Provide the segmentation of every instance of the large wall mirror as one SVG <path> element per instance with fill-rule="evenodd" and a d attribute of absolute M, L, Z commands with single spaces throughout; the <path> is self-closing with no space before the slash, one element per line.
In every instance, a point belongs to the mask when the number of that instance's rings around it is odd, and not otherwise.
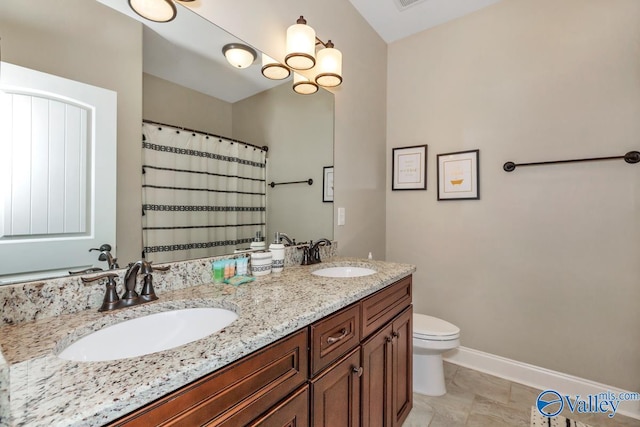
<path fill-rule="evenodd" d="M 238 40 L 188 9 L 178 5 L 178 16 L 174 21 L 163 24 L 146 22 L 133 13 L 124 0 L 57 0 L 7 0 L 0 3 L 0 36 L 2 40 L 2 61 L 117 92 L 117 171 L 101 171 L 102 178 L 118 184 L 117 199 L 117 239 L 114 250 L 121 266 L 140 258 L 143 245 L 141 226 L 141 129 L 143 119 L 202 131 L 269 148 L 267 155 L 266 183 L 314 180 L 314 184 L 266 186 L 266 217 L 265 238 L 268 244 L 275 232 L 285 232 L 300 242 L 324 237 L 333 238 L 333 205 L 323 200 L 324 167 L 333 166 L 333 140 L 334 102 L 332 93 L 322 90 L 311 96 L 298 95 L 291 90 L 291 79 L 278 82 L 269 81 L 261 75 L 260 53 L 252 66 L 239 70 L 226 63 L 221 46 Z M 34 275 L 19 277 L 3 277 L 2 265 L 13 262 L 5 257 L 0 266 L 0 284 L 64 274 L 66 270 L 43 269 L 37 256 L 28 261 Z M 220 254 L 185 252 L 175 254 L 174 260 Z M 69 268 L 89 267 L 88 263 L 69 261 Z M 96 256 L 93 265 L 107 268 Z M 28 258 L 30 253 L 16 253 L 15 257 Z"/>

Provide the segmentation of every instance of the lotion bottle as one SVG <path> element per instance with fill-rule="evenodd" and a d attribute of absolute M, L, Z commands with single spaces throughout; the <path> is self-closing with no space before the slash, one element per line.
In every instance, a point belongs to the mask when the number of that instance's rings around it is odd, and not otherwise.
<path fill-rule="evenodd" d="M 269 245 L 269 250 L 272 254 L 272 272 L 282 272 L 284 268 L 285 248 L 284 244 L 281 243 L 280 232 L 275 232 L 275 241 Z"/>
<path fill-rule="evenodd" d="M 250 245 L 250 249 L 253 250 L 264 250 L 266 249 L 264 240 L 262 236 L 262 232 L 257 230 L 255 238 L 253 240 Z"/>

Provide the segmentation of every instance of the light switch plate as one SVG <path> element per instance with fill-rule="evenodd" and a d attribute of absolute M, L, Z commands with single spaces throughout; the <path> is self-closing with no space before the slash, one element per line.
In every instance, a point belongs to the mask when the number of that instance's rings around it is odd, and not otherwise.
<path fill-rule="evenodd" d="M 338 222 L 338 226 L 345 226 L 346 216 L 345 208 L 343 207 L 338 207 L 338 216 L 337 220 Z"/>

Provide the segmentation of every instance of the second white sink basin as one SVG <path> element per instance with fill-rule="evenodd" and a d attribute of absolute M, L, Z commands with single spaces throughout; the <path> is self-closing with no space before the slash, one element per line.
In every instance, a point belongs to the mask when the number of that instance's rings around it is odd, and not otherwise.
<path fill-rule="evenodd" d="M 103 328 L 88 335 L 76 341 L 64 349 L 58 356 L 63 359 L 75 361 L 106 361 L 124 359 L 153 353 L 174 348 L 205 337 L 222 329 L 237 319 L 237 314 L 229 310 L 218 308 L 188 308 L 157 313 L 136 318 Z"/>
<path fill-rule="evenodd" d="M 376 271 L 372 269 L 363 267 L 341 266 L 336 267 L 329 267 L 313 271 L 312 274 L 323 277 L 340 278 L 360 277 L 374 274 Z"/>

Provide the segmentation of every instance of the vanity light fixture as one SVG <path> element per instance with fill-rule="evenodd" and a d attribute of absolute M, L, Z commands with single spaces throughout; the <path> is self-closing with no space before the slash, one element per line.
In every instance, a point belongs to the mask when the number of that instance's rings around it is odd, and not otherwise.
<path fill-rule="evenodd" d="M 315 82 L 310 80 L 304 76 L 298 73 L 294 72 L 293 85 L 293 89 L 296 93 L 306 95 L 315 94 L 318 90 L 318 86 Z"/>
<path fill-rule="evenodd" d="M 306 21 L 303 16 L 300 16 L 294 25 L 290 26 L 287 30 L 286 41 L 286 51 L 285 64 L 295 70 L 307 70 L 313 68 L 315 64 L 315 48 L 316 36 L 315 31 L 312 27 L 308 26 Z"/>
<path fill-rule="evenodd" d="M 317 64 L 316 66 L 318 73 L 315 77 L 315 82 L 319 85 L 325 87 L 336 87 L 342 83 L 342 54 L 339 50 L 334 48 L 334 45 L 330 39 L 326 43 L 322 43 L 318 38 L 319 42 L 325 47 L 318 51 L 317 56 Z"/>
<path fill-rule="evenodd" d="M 173 0 L 128 0 L 129 5 L 133 11 L 145 19 L 156 22 L 168 22 L 172 20 L 176 17 L 177 11 L 175 4 Z M 179 0 L 183 2 L 190 2 L 195 0 Z"/>
<path fill-rule="evenodd" d="M 270 79 L 275 80 L 280 80 L 285 79 L 289 77 L 291 73 L 290 69 L 280 63 L 274 59 L 263 53 L 262 54 L 262 67 L 261 71 L 264 76 Z"/>
<path fill-rule="evenodd" d="M 253 64 L 257 56 L 256 51 L 252 48 L 246 45 L 238 43 L 230 43 L 223 46 L 222 51 L 229 63 L 234 67 L 242 69 L 246 68 Z"/>
<path fill-rule="evenodd" d="M 342 83 L 342 53 L 336 48 L 331 40 L 324 42 L 315 36 L 315 30 L 309 26 L 302 15 L 295 24 L 287 28 L 285 66 L 266 54 L 262 53 L 262 74 L 266 77 L 273 80 L 285 79 L 291 74 L 291 70 L 311 70 L 306 75 L 312 75 L 311 79 L 294 71 L 293 89 L 296 93 L 308 95 L 317 92 L 319 86 L 326 87 L 336 87 Z M 316 54 L 316 45 L 321 47 Z"/>
<path fill-rule="evenodd" d="M 336 87 L 342 83 L 342 53 L 336 48 L 331 40 L 324 42 L 316 36 L 315 30 L 309 26 L 303 16 L 300 16 L 294 25 L 290 26 L 287 30 L 286 41 L 286 51 L 285 62 L 286 66 L 263 54 L 263 65 L 262 72 L 265 77 L 277 80 L 270 73 L 286 78 L 289 74 L 285 67 L 295 70 L 310 70 L 307 75 L 312 75 L 311 79 L 294 72 L 293 91 L 302 94 L 311 94 L 317 92 L 318 86 L 327 87 Z M 320 47 L 316 54 L 316 46 Z"/>

